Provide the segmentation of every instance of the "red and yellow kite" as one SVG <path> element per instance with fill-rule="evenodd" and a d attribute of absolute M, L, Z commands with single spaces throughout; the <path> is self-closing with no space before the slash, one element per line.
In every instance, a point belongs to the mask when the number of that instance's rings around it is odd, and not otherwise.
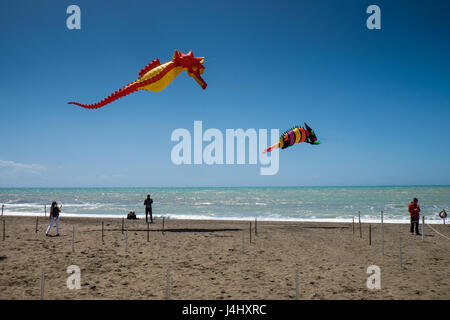
<path fill-rule="evenodd" d="M 91 104 L 83 104 L 75 102 L 69 102 L 69 104 L 73 104 L 90 109 L 94 109 L 102 107 L 122 97 L 139 90 L 149 90 L 154 92 L 158 92 L 162 90 L 183 71 L 187 71 L 189 76 L 195 79 L 203 89 L 206 89 L 207 85 L 200 75 L 203 74 L 205 68 L 203 65 L 204 61 L 204 57 L 194 57 L 192 50 L 187 54 L 186 54 L 176 50 L 172 60 L 163 64 L 157 59 L 154 60 L 145 67 L 139 72 L 139 78 L 135 81 L 118 90 L 106 98 L 97 103 Z"/>

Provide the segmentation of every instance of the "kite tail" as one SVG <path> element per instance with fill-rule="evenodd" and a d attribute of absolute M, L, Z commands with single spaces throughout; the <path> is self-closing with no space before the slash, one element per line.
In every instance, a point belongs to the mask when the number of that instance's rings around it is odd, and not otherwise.
<path fill-rule="evenodd" d="M 131 83 L 133 84 L 129 84 L 113 93 L 111 95 L 104 99 L 99 102 L 92 104 L 83 104 L 76 102 L 68 102 L 68 104 L 72 104 L 77 105 L 81 107 L 91 109 L 95 109 L 100 108 L 120 98 L 125 96 L 138 90 L 140 86 L 140 83 L 136 82 Z"/>
<path fill-rule="evenodd" d="M 277 143 L 273 145 L 266 149 L 262 152 L 264 154 L 268 152 L 270 152 L 274 149 L 279 148 L 279 143 Z"/>

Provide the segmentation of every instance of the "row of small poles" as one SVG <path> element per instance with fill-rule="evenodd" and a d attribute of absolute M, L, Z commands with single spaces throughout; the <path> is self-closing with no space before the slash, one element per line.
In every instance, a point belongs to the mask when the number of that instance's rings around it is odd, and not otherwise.
<path fill-rule="evenodd" d="M 128 252 L 128 228 L 125 229 L 124 224 L 124 218 L 122 218 L 122 227 L 121 229 L 123 235 L 126 231 L 125 240 L 125 251 Z M 384 216 L 383 211 L 381 211 L 382 247 L 382 254 L 384 257 Z M 168 268 L 166 276 L 167 280 L 166 297 L 170 300 L 170 268 Z M 44 299 L 45 277 L 45 271 L 44 268 L 42 273 L 41 294 L 41 299 Z M 402 267 L 402 248 L 401 237 L 399 234 L 399 253 L 400 267 Z M 299 299 L 298 276 L 298 267 L 295 274 L 296 290 L 296 298 Z M 72 232 L 72 253 L 75 253 L 75 228 L 73 225 Z M 360 212 L 358 210 L 358 219 L 360 238 L 362 238 L 362 230 Z M 245 233 L 243 229 L 242 234 L 242 253 L 245 254 Z M 425 217 L 422 215 L 422 241 L 424 241 L 425 229 L 424 230 L 425 221 Z M 5 220 L 2 220 L 2 225 L 3 229 L 2 236 L 5 242 L 6 230 Z M 249 224 L 249 235 L 250 243 L 252 243 L 252 221 Z M 104 223 L 102 220 L 101 238 L 104 243 Z M 254 228 L 255 236 L 257 236 L 257 219 L 255 218 Z M 162 232 L 164 235 L 165 225 L 165 217 L 163 217 L 162 224 Z M 371 245 L 371 224 L 369 224 L 369 245 Z M 352 228 L 353 234 L 355 233 L 354 218 L 352 216 Z M 149 223 L 147 223 L 147 242 L 149 242 Z M 36 234 L 38 231 L 38 217 L 36 217 Z M 1 211 L 1 215 L 3 218 L 4 204 L 2 204 Z M 46 204 L 44 210 L 46 217 Z"/>
<path fill-rule="evenodd" d="M 384 257 L 384 214 L 382 210 L 381 212 L 381 242 L 382 254 Z M 402 241 L 400 233 L 399 235 L 399 255 L 400 267 L 402 267 Z M 425 218 L 426 217 L 422 216 L 422 235 L 421 233 L 422 242 L 424 241 L 425 233 Z M 362 238 L 362 229 L 361 224 L 360 211 L 358 211 L 358 218 L 359 230 L 360 238 Z M 369 224 L 369 245 L 370 247 L 372 242 L 371 238 L 372 234 L 371 229 L 371 224 Z M 352 217 L 352 229 L 353 235 L 355 232 L 354 221 L 354 217 Z"/>
<path fill-rule="evenodd" d="M 171 278 L 170 271 L 170 267 L 168 267 L 166 273 L 166 299 L 170 300 L 170 293 L 171 295 L 170 286 Z M 125 227 L 124 218 L 122 218 L 122 222 L 121 231 L 123 235 L 125 232 L 125 251 L 128 252 L 128 229 L 129 228 Z M 45 287 L 45 269 L 42 269 L 41 288 L 41 299 L 44 299 Z M 298 269 L 297 267 L 295 276 L 296 288 L 296 298 L 299 299 L 299 282 Z M 75 251 L 75 228 L 73 225 L 72 232 L 72 253 L 76 252 Z M 242 232 L 242 241 L 243 239 L 242 248 L 242 253 L 245 254 L 245 244 L 244 229 Z M 104 243 L 104 221 L 102 221 L 101 235 L 102 243 Z M 250 221 L 249 229 L 250 239 L 250 244 L 252 241 L 252 224 Z M 257 220 L 255 217 L 254 229 L 255 237 L 258 233 L 257 228 Z M 149 242 L 149 223 L 147 223 L 147 242 Z M 38 217 L 36 217 L 36 234 L 38 231 Z M 162 231 L 164 235 L 165 217 L 163 217 L 163 226 Z M 5 232 L 2 233 L 5 234 Z"/>
<path fill-rule="evenodd" d="M 122 226 L 121 231 L 123 235 L 125 230 L 126 234 L 125 239 L 126 241 L 126 253 L 128 250 L 128 228 L 125 229 L 124 224 L 124 220 L 122 217 Z M 2 233 L 3 241 L 5 241 L 6 233 L 6 224 L 5 220 L 2 220 L 2 227 L 3 231 Z M 72 234 L 72 252 L 74 252 L 75 227 L 73 225 Z M 243 230 L 242 235 L 242 252 L 245 253 L 245 236 Z M 101 237 L 102 243 L 104 243 L 104 223 L 102 220 Z M 35 233 L 38 233 L 39 218 L 37 215 L 35 226 Z M 250 244 L 252 241 L 252 223 L 250 222 L 249 232 L 250 238 Z M 149 235 L 149 223 L 147 223 L 147 242 L 150 242 Z M 257 221 L 255 217 L 255 222 L 254 227 L 255 237 L 257 234 Z M 165 224 L 165 217 L 163 217 L 162 233 L 164 236 Z"/>
<path fill-rule="evenodd" d="M 121 231 L 123 235 L 125 232 L 125 251 L 128 252 L 128 229 L 129 228 L 125 227 L 124 218 L 122 219 Z M 75 252 L 74 246 L 75 240 L 75 228 L 73 225 L 72 232 L 72 252 Z M 245 253 L 245 233 L 243 229 L 242 234 L 242 253 Z M 102 221 L 101 226 L 101 238 L 103 244 L 104 242 L 104 221 Z M 250 221 L 249 230 L 250 243 L 252 243 L 252 224 Z M 149 223 L 147 223 L 147 242 L 151 241 L 150 240 L 149 233 L 150 232 Z M 256 237 L 258 233 L 257 228 L 257 220 L 255 217 L 254 232 Z M 163 217 L 162 224 L 162 233 L 164 236 L 165 226 L 165 217 Z M 36 227 L 35 232 L 38 233 L 38 217 L 36 217 Z M 5 235 L 5 222 L 3 219 L 3 238 Z"/>

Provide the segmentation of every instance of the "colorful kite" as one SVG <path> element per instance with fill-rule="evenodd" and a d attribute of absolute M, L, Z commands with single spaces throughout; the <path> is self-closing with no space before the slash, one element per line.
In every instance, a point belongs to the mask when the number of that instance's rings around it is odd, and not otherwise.
<path fill-rule="evenodd" d="M 108 97 L 97 103 L 88 105 L 75 102 L 69 102 L 69 104 L 74 104 L 85 108 L 94 109 L 102 107 L 122 97 L 139 90 L 149 90 L 154 92 L 158 92 L 162 90 L 183 71 L 187 71 L 189 76 L 195 79 L 203 89 L 206 89 L 207 85 L 200 75 L 203 74 L 205 68 L 203 65 L 204 61 L 204 57 L 194 57 L 192 50 L 187 54 L 186 54 L 176 50 L 175 51 L 172 61 L 161 64 L 159 60 L 155 59 L 140 71 L 138 79 L 115 92 Z"/>
<path fill-rule="evenodd" d="M 316 145 L 320 144 L 320 140 L 319 142 L 313 130 L 305 123 L 305 128 L 299 127 L 301 126 L 296 126 L 284 132 L 281 136 L 279 142 L 275 144 L 263 151 L 263 153 L 271 152 L 273 149 L 280 148 L 284 149 L 298 143 L 306 142 L 311 144 Z"/>

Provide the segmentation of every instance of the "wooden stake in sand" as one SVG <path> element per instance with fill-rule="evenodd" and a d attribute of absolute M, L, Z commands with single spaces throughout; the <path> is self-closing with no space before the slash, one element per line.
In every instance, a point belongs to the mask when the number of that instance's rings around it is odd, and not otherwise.
<path fill-rule="evenodd" d="M 251 244 L 252 241 L 252 224 L 250 221 L 249 234 L 249 238 Z"/>
<path fill-rule="evenodd" d="M 121 231 L 123 235 L 124 232 L 124 218 L 122 218 L 122 224 Z"/>
<path fill-rule="evenodd" d="M 36 216 L 36 227 L 35 231 L 37 234 L 38 230 L 38 216 Z"/>
<path fill-rule="evenodd" d="M 371 246 L 371 224 L 369 224 L 369 246 Z"/>
<path fill-rule="evenodd" d="M 424 230 L 425 222 L 425 218 L 426 217 L 422 216 L 422 241 L 424 241 Z"/>
<path fill-rule="evenodd" d="M 299 300 L 299 270 L 300 269 L 296 268 L 295 280 L 296 284 L 296 299 Z"/>
<path fill-rule="evenodd" d="M 41 295 L 40 299 L 43 300 L 44 298 L 45 281 L 45 269 L 42 269 L 41 286 Z"/>
<path fill-rule="evenodd" d="M 46 218 L 46 205 L 44 205 L 44 215 Z"/>
<path fill-rule="evenodd" d="M 73 230 L 72 235 L 72 253 L 76 252 L 74 250 L 74 240 L 75 228 L 73 225 L 73 229 L 72 232 Z"/>
<path fill-rule="evenodd" d="M 401 237 L 399 234 L 399 256 L 400 266 L 402 269 L 402 244 Z"/>
<path fill-rule="evenodd" d="M 166 299 L 169 300 L 170 298 L 170 267 L 167 268 L 166 277 Z"/>
<path fill-rule="evenodd" d="M 126 230 L 126 246 L 125 251 L 128 252 L 128 227 Z"/>
<path fill-rule="evenodd" d="M 4 205 L 5 204 L 2 204 L 1 215 L 3 218 Z"/>
<path fill-rule="evenodd" d="M 165 221 L 165 217 L 163 217 L 162 231 L 163 236 L 164 235 L 164 231 Z"/>
<path fill-rule="evenodd" d="M 149 224 L 147 221 L 147 242 L 149 242 Z"/>
<path fill-rule="evenodd" d="M 358 211 L 359 226 L 360 236 L 360 238 L 362 238 L 362 234 L 361 223 L 360 215 L 360 211 Z"/>
<path fill-rule="evenodd" d="M 382 210 L 381 213 L 381 222 L 382 240 L 381 239 L 382 243 L 382 254 L 384 257 L 384 214 Z"/>

